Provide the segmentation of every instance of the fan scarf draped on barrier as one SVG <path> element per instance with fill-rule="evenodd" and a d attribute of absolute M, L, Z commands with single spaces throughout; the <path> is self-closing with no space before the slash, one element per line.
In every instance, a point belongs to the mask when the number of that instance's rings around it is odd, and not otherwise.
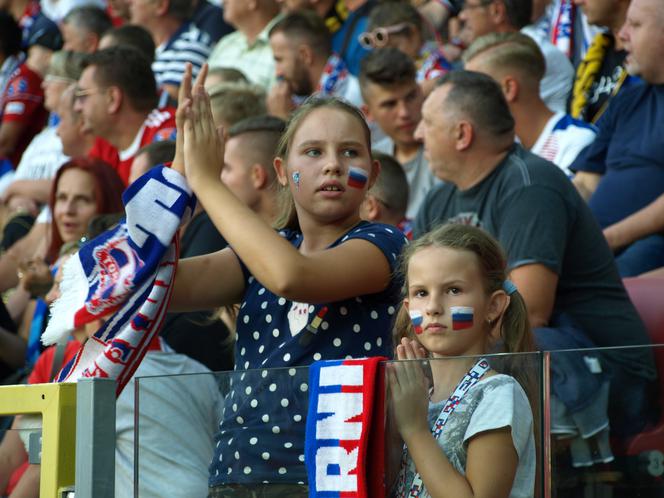
<path fill-rule="evenodd" d="M 82 377 L 102 377 L 116 379 L 118 395 L 132 376 L 158 332 L 169 304 L 178 255 L 177 231 L 183 221 L 189 218 L 195 206 L 195 199 L 184 177 L 174 170 L 164 167 L 152 169 L 129 186 L 123 195 L 126 215 L 117 226 L 85 244 L 65 265 L 61 287 L 61 296 L 52 307 L 52 317 L 41 341 L 46 345 L 68 340 L 70 331 L 104 317 L 106 322 L 81 348 L 77 355 L 61 370 L 56 382 L 73 382 Z"/>
<path fill-rule="evenodd" d="M 378 367 L 380 362 L 387 360 L 381 356 L 362 359 L 317 361 L 310 366 L 309 381 L 309 404 L 305 442 L 305 461 L 307 468 L 310 498 L 364 498 L 385 496 L 384 473 L 385 394 L 384 371 Z"/>

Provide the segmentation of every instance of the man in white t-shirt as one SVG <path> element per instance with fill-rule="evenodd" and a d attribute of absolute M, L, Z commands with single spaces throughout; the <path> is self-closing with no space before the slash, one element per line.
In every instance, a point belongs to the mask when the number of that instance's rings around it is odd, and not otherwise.
<path fill-rule="evenodd" d="M 288 14 L 279 20 L 269 31 L 269 40 L 274 58 L 277 82 L 272 88 L 266 100 L 270 114 L 286 119 L 300 101 L 313 94 L 339 97 L 358 107 L 362 106 L 362 97 L 357 79 L 349 71 L 344 61 L 332 51 L 332 39 L 323 19 L 312 11 L 304 10 Z"/>
<path fill-rule="evenodd" d="M 554 163 L 570 177 L 574 175 L 568 168 L 580 151 L 595 140 L 596 132 L 595 126 L 573 118 L 562 112 L 552 112 L 539 95 L 539 84 L 545 70 L 545 60 L 538 46 L 529 36 L 518 33 L 493 33 L 477 39 L 468 49 L 464 55 L 466 69 L 481 72 L 490 76 L 500 84 L 515 121 L 515 129 L 517 137 L 523 146 L 535 154 Z"/>
<path fill-rule="evenodd" d="M 568 97 L 572 89 L 574 70 L 567 56 L 534 29 L 528 26 L 531 21 L 532 5 L 532 0 L 466 0 L 458 17 L 464 24 L 459 38 L 468 46 L 478 38 L 491 33 L 508 33 L 521 31 L 535 40 L 544 55 L 546 62 L 546 70 L 540 85 L 540 94 L 543 100 L 549 108 L 557 112 L 565 110 Z"/>

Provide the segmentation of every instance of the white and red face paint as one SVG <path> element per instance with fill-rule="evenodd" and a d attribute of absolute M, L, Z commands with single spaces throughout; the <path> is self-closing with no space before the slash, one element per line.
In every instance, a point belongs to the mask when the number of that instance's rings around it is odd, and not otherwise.
<path fill-rule="evenodd" d="M 459 330 L 464 330 L 472 327 L 473 325 L 474 311 L 473 307 L 467 306 L 454 306 L 450 308 L 452 320 L 452 329 L 456 331 Z"/>
<path fill-rule="evenodd" d="M 361 168 L 349 166 L 348 186 L 359 189 L 363 189 L 368 181 L 368 175 L 366 171 Z"/>
<path fill-rule="evenodd" d="M 423 316 L 421 311 L 417 310 L 412 310 L 408 312 L 411 319 L 415 333 L 418 335 L 422 334 L 423 330 L 422 326 L 423 322 Z"/>

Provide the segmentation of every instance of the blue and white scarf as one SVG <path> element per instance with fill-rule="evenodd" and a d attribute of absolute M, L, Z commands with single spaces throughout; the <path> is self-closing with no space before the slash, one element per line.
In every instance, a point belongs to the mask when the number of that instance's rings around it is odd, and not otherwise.
<path fill-rule="evenodd" d="M 83 345 L 78 353 L 62 370 L 56 378 L 56 382 L 73 382 L 82 377 L 102 377 L 116 379 L 118 395 L 134 373 L 161 325 L 169 303 L 178 255 L 177 231 L 183 221 L 189 218 L 195 206 L 195 199 L 183 176 L 170 168 L 161 167 L 152 169 L 129 186 L 123 195 L 126 216 L 117 226 L 85 244 L 65 265 L 61 287 L 61 297 L 52 305 L 52 317 L 42 339 L 44 344 L 66 341 L 71 331 L 95 320 L 108 317 L 103 326 Z"/>

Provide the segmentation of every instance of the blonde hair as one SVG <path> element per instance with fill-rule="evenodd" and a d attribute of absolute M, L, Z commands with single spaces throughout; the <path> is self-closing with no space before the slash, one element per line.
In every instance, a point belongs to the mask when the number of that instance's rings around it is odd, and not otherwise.
<path fill-rule="evenodd" d="M 404 286 L 403 293 L 407 296 L 408 282 L 407 270 L 410 259 L 419 251 L 428 247 L 441 247 L 470 252 L 476 255 L 486 294 L 490 295 L 496 291 L 501 290 L 507 277 L 506 270 L 506 258 L 502 249 L 497 241 L 482 229 L 466 225 L 454 224 L 444 224 L 425 234 L 405 248 L 401 256 L 400 272 L 403 276 Z M 534 344 L 524 300 L 518 290 L 510 294 L 510 302 L 500 321 L 500 336 L 502 340 L 504 352 L 513 353 L 534 351 Z M 396 340 L 406 336 L 414 337 L 413 326 L 403 305 L 396 320 L 395 328 Z"/>
<path fill-rule="evenodd" d="M 229 127 L 244 119 L 255 116 L 266 114 L 265 93 L 263 89 L 259 87 L 241 82 L 223 82 L 213 86 L 209 91 L 210 101 L 214 119 L 217 125 L 223 124 Z"/>
<path fill-rule="evenodd" d="M 307 117 L 315 110 L 323 108 L 337 110 L 345 112 L 358 120 L 362 124 L 368 151 L 371 158 L 371 136 L 369 128 L 361 111 L 352 105 L 340 99 L 333 97 L 312 96 L 307 99 L 291 116 L 278 144 L 276 154 L 281 160 L 286 161 L 288 157 L 294 136 L 297 131 Z M 289 186 L 281 186 L 278 195 L 279 213 L 275 223 L 275 229 L 286 229 L 299 230 L 299 224 L 293 198 Z"/>
<path fill-rule="evenodd" d="M 546 71 L 546 61 L 538 45 L 532 38 L 519 32 L 514 33 L 491 33 L 481 37 L 474 41 L 463 54 L 463 60 L 465 64 L 479 56 L 485 56 L 485 62 L 492 68 L 500 70 L 507 68 L 517 71 L 521 77 L 528 79 L 539 88 L 539 84 Z"/>

